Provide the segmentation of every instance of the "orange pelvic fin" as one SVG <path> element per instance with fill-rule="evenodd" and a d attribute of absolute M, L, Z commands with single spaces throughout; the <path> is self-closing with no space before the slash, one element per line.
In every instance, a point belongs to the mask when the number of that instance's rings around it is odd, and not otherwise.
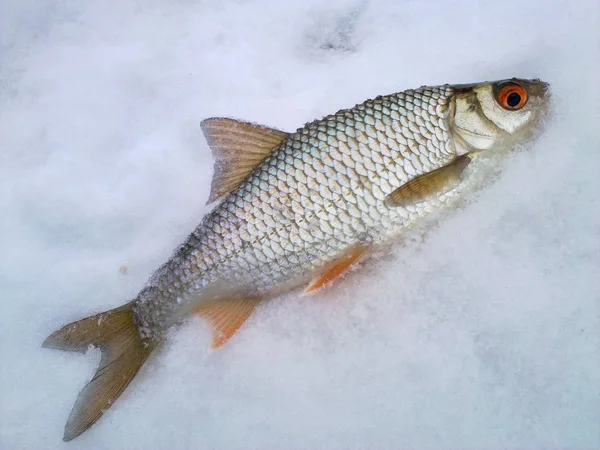
<path fill-rule="evenodd" d="M 331 284 L 336 280 L 342 277 L 347 272 L 349 268 L 365 255 L 370 248 L 370 245 L 360 245 L 353 247 L 331 263 L 316 277 L 312 280 L 304 291 L 304 295 L 311 294 Z"/>
<path fill-rule="evenodd" d="M 196 311 L 196 313 L 209 320 L 212 329 L 213 337 L 212 349 L 217 349 L 226 343 L 240 328 L 260 302 L 261 298 L 235 298 L 233 299 L 226 299 L 204 306 L 199 307 Z"/>

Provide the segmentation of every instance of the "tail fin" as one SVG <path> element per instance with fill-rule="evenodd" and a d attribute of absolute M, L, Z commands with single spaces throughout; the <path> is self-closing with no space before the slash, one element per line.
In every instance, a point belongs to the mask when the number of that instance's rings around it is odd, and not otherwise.
<path fill-rule="evenodd" d="M 93 378 L 81 391 L 66 423 L 63 441 L 69 441 L 81 434 L 98 420 L 127 387 L 157 344 L 153 341 L 143 341 L 133 320 L 132 311 L 133 302 L 125 305 L 72 323 L 55 332 L 46 339 L 42 346 L 61 350 L 85 352 L 89 345 L 100 347 L 102 354 L 100 365 Z"/>

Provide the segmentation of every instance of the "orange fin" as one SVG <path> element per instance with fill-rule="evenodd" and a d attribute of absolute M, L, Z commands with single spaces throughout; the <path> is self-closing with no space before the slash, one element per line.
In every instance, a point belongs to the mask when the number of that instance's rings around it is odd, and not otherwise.
<path fill-rule="evenodd" d="M 370 248 L 370 245 L 362 245 L 353 247 L 346 252 L 340 257 L 328 265 L 317 277 L 313 279 L 304 291 L 304 295 L 311 294 L 324 287 L 330 284 L 345 274 L 352 264 L 356 263 L 358 259 L 365 255 Z"/>
<path fill-rule="evenodd" d="M 196 311 L 199 315 L 208 319 L 211 325 L 213 336 L 212 348 L 215 349 L 220 347 L 226 343 L 239 329 L 248 318 L 262 299 L 256 298 L 242 298 L 240 299 L 224 299 L 206 306 L 199 307 Z"/>

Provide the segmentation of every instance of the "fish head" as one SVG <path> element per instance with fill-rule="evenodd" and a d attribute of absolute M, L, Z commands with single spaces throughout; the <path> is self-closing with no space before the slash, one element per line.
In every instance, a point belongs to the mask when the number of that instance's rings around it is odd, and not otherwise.
<path fill-rule="evenodd" d="M 505 80 L 467 85 L 452 85 L 454 92 L 448 112 L 448 120 L 458 155 L 480 151 L 512 149 L 516 144 L 532 138 L 540 128 L 540 123 L 549 110 L 550 103 L 549 84 L 537 79 L 531 80 L 513 78 Z"/>

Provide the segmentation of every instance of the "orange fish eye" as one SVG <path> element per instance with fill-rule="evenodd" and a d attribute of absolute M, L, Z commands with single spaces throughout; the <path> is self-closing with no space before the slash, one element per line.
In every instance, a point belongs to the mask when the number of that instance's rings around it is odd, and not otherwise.
<path fill-rule="evenodd" d="M 521 85 L 514 83 L 507 83 L 500 87 L 500 88 L 496 93 L 496 101 L 505 109 L 515 111 L 524 107 L 528 99 L 527 91 Z"/>

